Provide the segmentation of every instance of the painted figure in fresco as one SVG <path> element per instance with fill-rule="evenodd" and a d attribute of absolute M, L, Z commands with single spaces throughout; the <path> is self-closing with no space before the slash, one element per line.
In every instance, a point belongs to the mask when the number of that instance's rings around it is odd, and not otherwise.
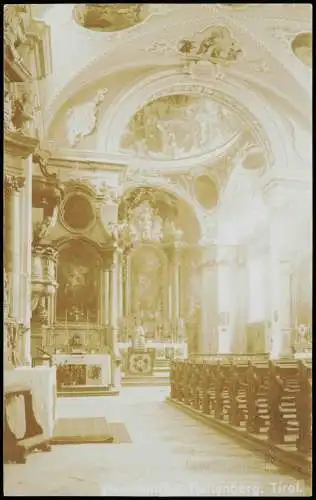
<path fill-rule="evenodd" d="M 297 35 L 292 44 L 293 52 L 300 61 L 308 67 L 312 68 L 312 33 L 302 33 Z"/>
<path fill-rule="evenodd" d="M 141 15 L 143 4 L 98 4 L 93 3 L 87 4 L 77 5 L 74 12 L 75 14 L 75 18 L 80 25 L 88 29 L 104 31 L 114 31 L 126 29 L 138 23 L 142 20 Z"/>
<path fill-rule="evenodd" d="M 87 253 L 87 247 L 82 245 L 78 241 L 74 244 L 60 253 L 57 273 L 60 286 L 57 293 L 57 317 L 61 319 L 67 318 L 71 321 L 84 320 L 95 321 L 97 314 L 97 300 L 98 296 L 97 281 L 98 272 L 97 269 L 97 261 L 93 259 L 94 254 Z"/>

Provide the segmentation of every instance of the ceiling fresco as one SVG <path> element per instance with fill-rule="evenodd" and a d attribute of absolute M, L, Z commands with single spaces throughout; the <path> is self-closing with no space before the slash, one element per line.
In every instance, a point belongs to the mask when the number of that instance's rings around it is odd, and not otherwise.
<path fill-rule="evenodd" d="M 161 97 L 148 103 L 142 108 L 138 110 L 129 123 L 121 139 L 121 152 L 128 152 L 140 157 L 161 160 L 183 159 L 208 153 L 228 143 L 239 133 L 241 124 L 236 114 L 226 107 L 207 96 L 198 96 L 178 94 Z"/>
<path fill-rule="evenodd" d="M 132 27 L 144 21 L 148 16 L 149 11 L 147 4 L 135 4 L 121 3 L 113 4 L 92 3 L 88 4 L 78 4 L 74 7 L 73 14 L 75 21 L 81 26 L 87 29 L 104 32 L 114 32 L 124 30 Z"/>
<path fill-rule="evenodd" d="M 292 49 L 295 56 L 307 67 L 312 68 L 312 33 L 309 32 L 305 33 L 301 33 L 297 35 L 294 39 L 292 43 Z"/>

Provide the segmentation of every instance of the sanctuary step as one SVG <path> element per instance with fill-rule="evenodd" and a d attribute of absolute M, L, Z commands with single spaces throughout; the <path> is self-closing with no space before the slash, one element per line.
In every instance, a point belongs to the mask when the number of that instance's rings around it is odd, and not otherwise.
<path fill-rule="evenodd" d="M 152 375 L 146 375 L 126 374 L 122 379 L 122 386 L 170 386 L 170 365 L 169 361 L 163 360 L 166 364 L 163 366 L 157 366 L 157 361 L 154 371 Z"/>
<path fill-rule="evenodd" d="M 98 396 L 114 396 L 119 394 L 119 391 L 107 386 L 87 385 L 75 385 L 71 386 L 65 386 L 61 388 L 57 391 L 57 397 L 77 397 Z"/>

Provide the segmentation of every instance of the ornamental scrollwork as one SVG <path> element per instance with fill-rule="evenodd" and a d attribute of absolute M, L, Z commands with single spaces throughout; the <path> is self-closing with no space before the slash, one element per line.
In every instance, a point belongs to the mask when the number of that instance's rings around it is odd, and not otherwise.
<path fill-rule="evenodd" d="M 82 140 L 84 138 L 92 134 L 96 130 L 99 109 L 108 91 L 106 88 L 98 91 L 93 101 L 71 108 L 67 113 L 67 135 L 70 146 L 73 147 L 77 146 Z"/>
<path fill-rule="evenodd" d="M 6 194 L 10 194 L 14 192 L 18 192 L 24 187 L 26 180 L 24 177 L 7 175 L 7 173 L 4 178 L 5 182 L 5 192 Z"/>
<path fill-rule="evenodd" d="M 14 4 L 10 5 L 4 5 L 4 39 L 6 48 L 11 58 L 19 62 L 21 59 L 17 51 L 17 47 L 26 41 L 26 35 L 25 22 L 23 16 L 27 11 L 27 4 Z"/>
<path fill-rule="evenodd" d="M 47 152 L 39 148 L 38 148 L 34 151 L 33 156 L 33 162 L 38 165 L 44 177 L 57 181 L 57 174 L 55 173 L 49 173 L 47 168 L 48 166 L 48 162 L 51 155 Z"/>
<path fill-rule="evenodd" d="M 11 321 L 6 324 L 7 332 L 7 342 L 8 358 L 7 360 L 10 368 L 14 368 L 22 364 L 21 358 L 21 354 L 19 351 L 19 339 L 28 329 L 21 323 L 16 323 L 15 321 Z"/>

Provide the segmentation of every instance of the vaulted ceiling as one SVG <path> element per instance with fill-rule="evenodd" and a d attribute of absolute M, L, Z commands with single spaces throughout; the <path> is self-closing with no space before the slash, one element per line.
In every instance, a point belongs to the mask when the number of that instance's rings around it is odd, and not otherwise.
<path fill-rule="evenodd" d="M 312 4 L 281 4 L 148 4 L 136 20 L 130 17 L 125 25 L 120 22 L 121 17 L 112 11 L 122 8 L 124 14 L 133 6 L 143 10 L 145 4 L 113 4 L 106 21 L 99 21 L 99 25 L 92 19 L 77 11 L 87 5 L 97 10 L 110 4 L 31 4 L 33 16 L 43 20 L 50 26 L 53 72 L 42 85 L 41 92 L 45 102 L 44 121 L 48 129 L 57 112 L 77 93 L 97 81 L 128 69 L 139 70 L 139 76 L 148 72 L 149 67 L 156 72 L 173 68 L 183 68 L 186 53 L 180 51 L 182 41 L 197 40 L 200 45 L 202 35 L 211 27 L 222 27 L 227 29 L 229 34 L 240 49 L 241 56 L 232 64 L 224 68 L 227 73 L 231 72 L 235 77 L 265 88 L 291 104 L 307 118 L 310 114 L 312 79 L 312 73 L 305 56 L 305 65 L 301 58 L 300 46 L 297 50 L 293 42 L 298 34 L 312 32 Z M 128 88 L 129 82 L 127 76 L 124 83 Z"/>

